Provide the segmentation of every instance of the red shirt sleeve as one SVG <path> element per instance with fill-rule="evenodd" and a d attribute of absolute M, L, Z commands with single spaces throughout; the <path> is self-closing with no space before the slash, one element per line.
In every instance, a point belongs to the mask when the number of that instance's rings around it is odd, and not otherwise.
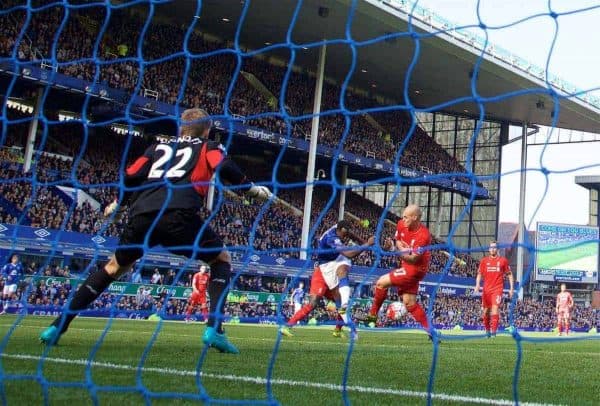
<path fill-rule="evenodd" d="M 503 258 L 504 274 L 509 274 L 511 273 L 511 269 L 508 260 L 505 258 Z"/>
<path fill-rule="evenodd" d="M 394 238 L 399 241 L 401 233 L 403 225 L 402 220 L 398 221 Z"/>
<path fill-rule="evenodd" d="M 215 150 L 210 150 L 206 152 L 206 158 L 207 162 L 213 171 L 214 170 L 215 170 L 219 164 L 223 161 L 224 157 L 223 152 L 219 149 L 213 149 Z"/>

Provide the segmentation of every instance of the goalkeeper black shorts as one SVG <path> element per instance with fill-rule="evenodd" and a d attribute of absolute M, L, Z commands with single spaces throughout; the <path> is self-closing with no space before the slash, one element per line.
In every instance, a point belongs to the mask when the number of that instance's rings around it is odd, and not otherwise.
<path fill-rule="evenodd" d="M 208 224 L 206 225 L 196 209 L 173 209 L 164 212 L 157 220 L 158 212 L 143 213 L 131 217 L 125 226 L 119 240 L 119 246 L 114 254 L 120 266 L 130 265 L 144 255 L 144 250 L 159 245 L 177 255 L 182 255 L 188 258 L 197 259 L 207 262 L 214 260 L 224 248 L 224 244 L 221 238 Z M 146 234 L 151 232 L 145 247 Z"/>

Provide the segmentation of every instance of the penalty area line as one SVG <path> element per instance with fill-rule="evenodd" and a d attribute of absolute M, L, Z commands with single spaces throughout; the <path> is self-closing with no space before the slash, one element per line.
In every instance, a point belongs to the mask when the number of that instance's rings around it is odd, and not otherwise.
<path fill-rule="evenodd" d="M 432 399 L 463 403 L 495 405 L 515 405 L 513 400 L 487 398 L 439 393 L 432 393 Z M 369 387 L 353 385 L 347 385 L 346 390 L 351 392 L 402 396 L 423 399 L 428 397 L 427 392 L 387 388 Z M 50 357 L 44 357 L 42 361 L 50 363 L 85 366 L 90 365 L 94 367 L 131 371 L 138 371 L 138 367 L 129 365 L 95 361 L 90 362 L 84 359 L 70 359 Z M 342 392 L 344 387 L 338 384 L 312 382 L 283 379 L 270 379 L 271 385 L 277 385 L 310 388 Z M 267 378 L 226 374 L 220 374 L 201 372 L 201 377 L 210 379 L 250 383 L 260 385 L 268 384 Z M 169 375 L 196 377 L 196 371 L 170 368 L 142 367 L 142 372 L 155 373 Z M 1 358 L 10 359 L 39 361 L 43 358 L 37 355 L 17 354 L 9 354 L 3 353 Z M 555 406 L 551 404 L 541 403 L 519 402 L 522 406 Z"/>

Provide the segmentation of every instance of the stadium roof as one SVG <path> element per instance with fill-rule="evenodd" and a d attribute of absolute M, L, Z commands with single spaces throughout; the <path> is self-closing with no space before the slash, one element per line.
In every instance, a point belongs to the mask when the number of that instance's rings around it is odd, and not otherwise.
<path fill-rule="evenodd" d="M 584 176 L 576 176 L 575 179 L 575 183 L 587 189 L 592 190 L 596 190 L 600 191 L 600 175 L 586 175 Z"/>
<path fill-rule="evenodd" d="M 465 99 L 471 97 L 471 76 L 477 61 L 482 52 L 473 38 L 445 27 L 436 27 L 430 16 L 417 13 L 413 18 L 413 26 L 421 33 L 444 31 L 434 35 L 427 35 L 419 40 L 419 55 L 409 80 L 409 96 L 412 104 L 420 108 L 479 117 L 479 105 Z M 350 81 L 351 86 L 372 91 L 393 100 L 404 101 L 403 92 L 407 71 L 415 53 L 415 40 L 406 34 L 409 27 L 407 11 L 400 6 L 401 2 L 373 0 L 358 1 L 349 33 L 356 42 L 356 65 Z M 517 60 L 507 61 L 488 48 L 478 74 L 477 91 L 481 97 L 493 98 L 505 95 L 513 95 L 485 103 L 485 118 L 519 124 L 525 123 L 551 126 L 554 104 L 544 80 L 530 72 L 531 66 L 521 66 Z M 319 46 L 313 43 L 323 40 L 344 40 L 351 0 L 304 0 L 291 31 L 291 40 L 300 46 L 307 45 L 307 49 L 297 48 L 295 64 L 305 69 L 315 71 Z M 250 1 L 240 29 L 240 44 L 251 49 L 267 48 L 265 54 L 287 60 L 291 57 L 289 47 L 284 45 L 297 2 L 274 0 Z M 233 41 L 244 6 L 244 0 L 204 0 L 196 26 L 199 30 Z M 587 96 L 580 98 L 560 99 L 560 111 L 556 126 L 590 132 L 600 132 L 600 110 L 584 100 Z M 352 47 L 339 41 L 328 46 L 327 55 L 326 76 L 341 84 L 351 68 Z M 157 13 L 166 17 L 188 22 L 195 13 L 196 2 L 181 2 L 157 6 Z M 557 94 L 568 94 L 559 88 L 568 88 L 571 94 L 574 90 L 558 79 L 554 88 Z M 515 95 L 526 89 L 537 89 L 534 93 Z M 380 40 L 370 44 L 360 42 L 377 38 Z M 404 33 L 390 39 L 389 33 Z M 460 102 L 452 101 L 462 98 Z"/>

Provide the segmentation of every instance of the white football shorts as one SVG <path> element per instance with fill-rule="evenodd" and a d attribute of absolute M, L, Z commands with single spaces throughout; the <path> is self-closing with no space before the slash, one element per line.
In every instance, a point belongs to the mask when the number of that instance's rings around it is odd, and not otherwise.
<path fill-rule="evenodd" d="M 319 265 L 322 275 L 329 289 L 333 289 L 339 285 L 339 279 L 336 272 L 339 266 L 344 265 L 352 266 L 351 260 L 343 255 L 339 255 L 335 260 L 324 263 Z"/>

